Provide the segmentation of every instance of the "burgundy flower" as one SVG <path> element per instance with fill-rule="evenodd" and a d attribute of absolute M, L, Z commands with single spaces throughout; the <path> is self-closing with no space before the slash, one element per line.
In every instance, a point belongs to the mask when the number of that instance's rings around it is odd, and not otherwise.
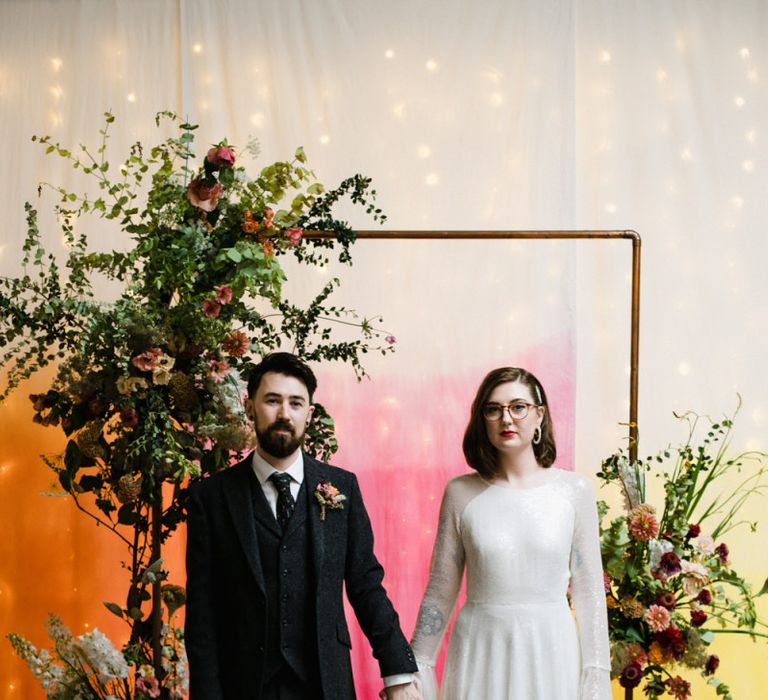
<path fill-rule="evenodd" d="M 693 538 L 698 537 L 701 531 L 701 528 L 699 524 L 689 524 L 689 528 L 686 537 L 689 538 Z"/>
<path fill-rule="evenodd" d="M 664 630 L 653 635 L 663 649 L 671 653 L 676 660 L 682 659 L 686 651 L 686 644 L 681 632 L 675 625 L 671 625 Z"/>
<path fill-rule="evenodd" d="M 708 616 L 703 610 L 692 610 L 690 614 L 691 614 L 691 624 L 695 627 L 699 627 L 703 625 L 706 621 Z"/>
<path fill-rule="evenodd" d="M 704 605 L 709 605 L 712 601 L 712 595 L 709 589 L 702 589 L 699 593 L 696 599 L 698 602 Z"/>
<path fill-rule="evenodd" d="M 719 666 L 720 662 L 719 657 L 713 654 L 708 657 L 705 666 L 704 675 L 713 675 Z"/>
<path fill-rule="evenodd" d="M 619 681 L 621 686 L 625 688 L 633 688 L 640 684 L 642 677 L 642 668 L 640 664 L 636 662 L 632 662 L 625 666 L 621 673 Z"/>
<path fill-rule="evenodd" d="M 119 414 L 124 426 L 128 428 L 132 428 L 138 425 L 138 415 L 134 408 L 130 406 L 125 406 L 120 409 Z"/>
<path fill-rule="evenodd" d="M 724 564 L 728 562 L 729 549 L 725 543 L 721 543 L 716 547 L 715 551 L 720 558 L 722 563 Z"/>
<path fill-rule="evenodd" d="M 203 311 L 204 315 L 210 318 L 217 318 L 221 311 L 221 304 L 214 300 L 206 299 L 202 303 L 203 307 Z"/>
<path fill-rule="evenodd" d="M 224 167 L 232 167 L 235 162 L 235 155 L 233 149 L 227 146 L 220 146 L 209 149 L 206 158 L 209 165 L 216 169 Z"/>
<path fill-rule="evenodd" d="M 604 590 L 607 595 L 611 592 L 611 579 L 608 573 L 604 572 L 603 573 Z"/>
<path fill-rule="evenodd" d="M 222 186 L 214 180 L 205 178 L 204 180 L 199 178 L 191 181 L 187 190 L 187 197 L 192 205 L 206 212 L 210 212 L 214 210 L 223 191 Z"/>
<path fill-rule="evenodd" d="M 665 552 L 660 559 L 660 568 L 669 576 L 673 575 L 681 571 L 681 561 L 679 556 L 674 552 Z"/>

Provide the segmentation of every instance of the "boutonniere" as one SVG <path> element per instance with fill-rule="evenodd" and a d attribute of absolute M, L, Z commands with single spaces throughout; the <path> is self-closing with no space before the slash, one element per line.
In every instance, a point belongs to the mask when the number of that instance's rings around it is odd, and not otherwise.
<path fill-rule="evenodd" d="M 342 509 L 346 496 L 328 481 L 320 480 L 315 490 L 314 495 L 320 506 L 320 517 L 321 521 L 325 521 L 325 516 L 326 508 L 337 509 Z"/>

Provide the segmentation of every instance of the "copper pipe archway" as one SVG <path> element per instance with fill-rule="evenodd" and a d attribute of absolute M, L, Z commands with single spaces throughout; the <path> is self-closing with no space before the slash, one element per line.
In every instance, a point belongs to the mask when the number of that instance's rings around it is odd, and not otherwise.
<path fill-rule="evenodd" d="M 398 231 L 364 230 L 356 232 L 358 239 L 389 240 L 470 240 L 474 239 L 509 240 L 517 239 L 542 240 L 624 239 L 632 241 L 632 251 L 630 345 L 630 400 L 628 425 L 629 429 L 629 456 L 632 461 L 637 460 L 638 440 L 638 393 L 639 347 L 640 272 L 641 237 L 635 230 L 583 230 L 579 231 L 559 230 L 502 231 L 493 230 L 463 231 L 450 230 L 438 231 L 402 230 Z M 321 239 L 334 237 L 334 233 L 322 231 L 307 231 L 307 237 Z"/>

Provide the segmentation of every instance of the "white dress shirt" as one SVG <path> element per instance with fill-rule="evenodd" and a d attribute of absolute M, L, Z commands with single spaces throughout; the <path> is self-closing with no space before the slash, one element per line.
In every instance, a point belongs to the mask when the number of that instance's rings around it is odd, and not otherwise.
<path fill-rule="evenodd" d="M 276 518 L 278 493 L 276 486 L 269 478 L 273 473 L 284 473 L 291 476 L 290 489 L 295 502 L 297 500 L 299 491 L 304 479 L 304 470 L 303 453 L 299 450 L 295 459 L 285 470 L 278 470 L 263 458 L 255 449 L 252 455 L 252 468 L 261 486 L 272 513 Z"/>
<path fill-rule="evenodd" d="M 285 470 L 278 470 L 259 454 L 255 449 L 252 454 L 252 468 L 262 488 L 264 494 L 272 512 L 276 518 L 278 493 L 276 486 L 269 478 L 273 473 L 286 473 L 291 477 L 290 488 L 295 502 L 298 498 L 298 494 L 304 479 L 304 469 L 303 452 L 299 450 L 295 459 Z M 390 676 L 383 678 L 384 687 L 413 682 L 415 676 L 409 673 Z"/>

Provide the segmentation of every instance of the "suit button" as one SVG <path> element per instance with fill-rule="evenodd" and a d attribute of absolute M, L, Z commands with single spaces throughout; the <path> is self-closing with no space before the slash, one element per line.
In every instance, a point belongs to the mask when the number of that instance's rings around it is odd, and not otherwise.
<path fill-rule="evenodd" d="M 288 599 L 288 595 L 287 593 L 283 593 L 281 597 L 281 598 L 283 601 L 287 601 Z"/>
<path fill-rule="evenodd" d="M 282 623 L 285 628 L 286 625 L 287 627 L 289 623 L 287 619 L 283 619 Z"/>
<path fill-rule="evenodd" d="M 264 651 L 264 647 L 261 645 L 260 644 L 257 648 L 257 649 L 259 652 L 263 652 Z"/>
<path fill-rule="evenodd" d="M 284 569 L 282 572 L 282 576 L 287 576 L 289 572 L 288 569 Z"/>
<path fill-rule="evenodd" d="M 288 549 L 287 545 L 283 545 L 282 544 L 281 549 L 285 553 Z"/>

